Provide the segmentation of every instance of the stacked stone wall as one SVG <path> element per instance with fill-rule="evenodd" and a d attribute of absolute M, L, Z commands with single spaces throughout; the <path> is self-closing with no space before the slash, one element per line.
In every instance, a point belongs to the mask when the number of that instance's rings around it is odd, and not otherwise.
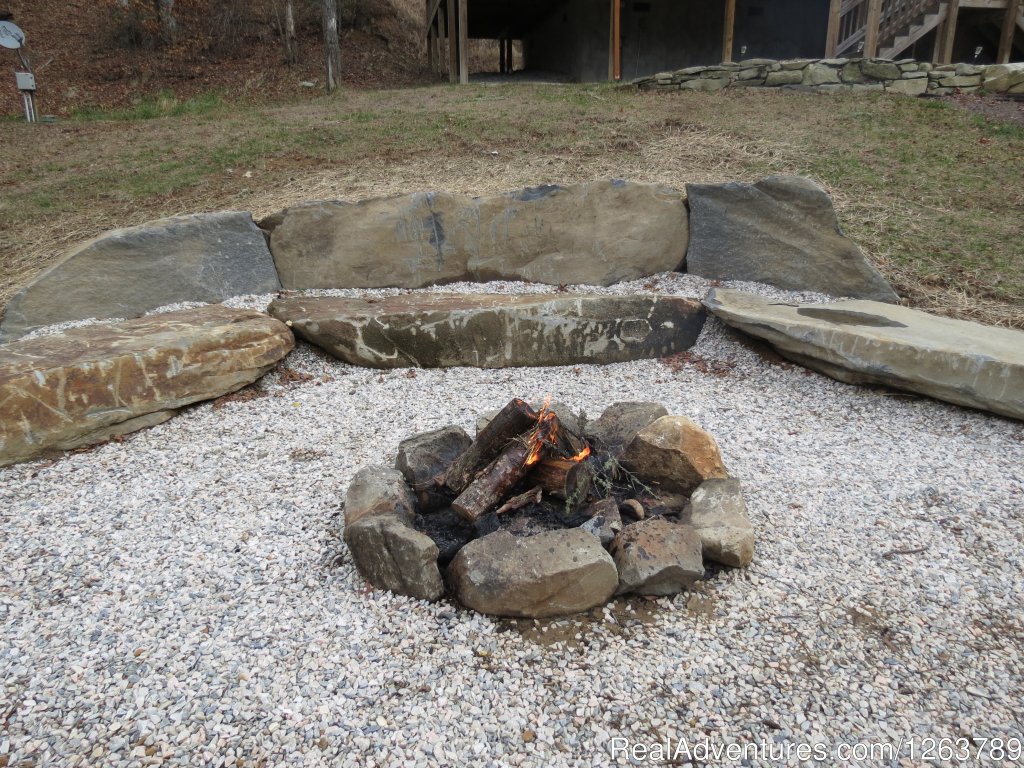
<path fill-rule="evenodd" d="M 939 65 L 907 59 L 901 60 L 836 58 L 787 60 L 756 59 L 705 66 L 693 66 L 637 80 L 634 84 L 642 89 L 716 91 L 726 88 L 753 87 L 770 87 L 827 92 L 844 91 L 882 91 L 918 96 L 980 91 L 1024 95 L 1024 64 L 984 66 L 964 63 Z"/>

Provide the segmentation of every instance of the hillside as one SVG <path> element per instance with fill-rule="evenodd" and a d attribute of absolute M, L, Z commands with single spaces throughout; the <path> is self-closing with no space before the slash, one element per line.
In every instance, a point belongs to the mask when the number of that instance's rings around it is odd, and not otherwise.
<path fill-rule="evenodd" d="M 224 97 L 262 102 L 286 100 L 316 92 L 323 83 L 322 47 L 317 2 L 297 0 L 295 9 L 300 62 L 289 68 L 276 27 L 273 0 L 178 0 L 175 7 L 180 29 L 175 45 L 160 46 L 145 26 L 146 18 L 123 11 L 116 0 L 0 0 L 0 11 L 7 10 L 26 35 L 39 86 L 38 114 L 68 115 L 76 111 L 130 106 L 143 97 L 171 90 L 179 100 L 210 92 Z M 410 0 L 343 0 L 339 3 L 342 26 L 342 64 L 345 86 L 357 88 L 399 87 L 429 82 L 420 35 L 422 11 L 419 4 Z M 21 114 L 21 101 L 12 78 L 17 59 L 13 51 L 2 50 L 0 58 L 8 74 L 0 75 L 0 115 Z"/>

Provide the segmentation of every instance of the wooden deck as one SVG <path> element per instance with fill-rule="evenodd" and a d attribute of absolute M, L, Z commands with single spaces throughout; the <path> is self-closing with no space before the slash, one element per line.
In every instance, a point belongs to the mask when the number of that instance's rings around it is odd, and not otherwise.
<path fill-rule="evenodd" d="M 827 58 L 842 56 L 894 58 L 929 33 L 936 32 L 932 59 L 937 63 L 951 63 L 959 13 L 966 9 L 1004 10 L 996 62 L 1007 63 L 1010 58 L 1015 31 L 1019 27 L 1024 31 L 1024 0 L 830 0 L 828 24 L 823 43 L 823 55 Z M 468 42 L 470 35 L 469 4 L 474 6 L 474 36 L 499 40 L 499 69 L 502 74 L 513 71 L 512 42 L 524 36 L 532 19 L 539 19 L 546 4 L 539 0 L 425 0 L 428 64 L 435 73 L 447 72 L 450 82 L 469 83 Z M 607 0 L 609 37 L 608 58 L 608 79 L 614 81 L 622 78 L 622 0 Z M 733 61 L 736 12 L 736 0 L 724 0 L 724 31 L 721 50 L 723 63 Z"/>

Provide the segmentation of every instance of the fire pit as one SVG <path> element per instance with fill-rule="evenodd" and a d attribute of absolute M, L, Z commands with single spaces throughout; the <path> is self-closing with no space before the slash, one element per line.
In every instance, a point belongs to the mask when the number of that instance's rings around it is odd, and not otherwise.
<path fill-rule="evenodd" d="M 750 563 L 755 542 L 738 480 L 729 476 L 713 438 L 685 416 L 671 416 L 657 403 L 616 403 L 590 424 L 555 402 L 536 407 L 516 398 L 499 411 L 482 418 L 475 440 L 456 426 L 410 437 L 401 443 L 394 468 L 369 466 L 357 472 L 347 493 L 344 538 L 359 572 L 374 586 L 433 601 L 450 592 L 468 607 L 487 614 L 524 617 L 558 616 L 587 610 L 621 594 L 672 595 L 704 578 L 704 559 L 739 568 Z"/>

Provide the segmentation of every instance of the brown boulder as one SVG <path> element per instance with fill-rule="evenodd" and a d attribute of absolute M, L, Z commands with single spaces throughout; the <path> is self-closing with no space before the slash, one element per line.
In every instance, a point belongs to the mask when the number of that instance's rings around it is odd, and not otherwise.
<path fill-rule="evenodd" d="M 506 531 L 499 531 L 470 542 L 459 551 L 448 570 L 459 601 L 476 611 L 493 615 L 538 618 L 578 613 L 605 603 L 615 591 L 618 581 L 614 562 L 594 535 L 577 528 L 548 531 L 533 536 L 518 538 Z"/>
<path fill-rule="evenodd" d="M 386 515 L 397 516 L 407 522 L 411 522 L 415 513 L 415 499 L 402 474 L 399 470 L 377 465 L 370 465 L 359 470 L 352 479 L 346 495 L 345 506 L 345 526 L 351 526 L 364 518 Z"/>
<path fill-rule="evenodd" d="M 710 560 L 733 567 L 743 567 L 749 565 L 754 556 L 755 535 L 743 498 L 740 480 L 734 478 L 722 479 L 705 480 L 694 492 L 680 520 L 693 527 L 701 539 L 703 556 Z"/>
<path fill-rule="evenodd" d="M 99 442 L 166 420 L 180 407 L 231 392 L 257 380 L 292 349 L 295 340 L 284 324 L 258 312 L 214 305 L 149 316 L 120 323 L 105 323 L 71 329 L 65 332 L 0 346 L 0 466 L 36 457 L 49 450 L 64 450 Z"/>
<path fill-rule="evenodd" d="M 548 185 L 495 196 L 476 198 L 440 192 L 419 193 L 356 203 L 312 202 L 293 207 L 260 223 L 271 232 L 271 248 L 284 288 L 420 287 L 457 281 L 522 280 L 552 284 L 606 285 L 678 268 L 684 259 L 688 237 L 687 212 L 680 192 L 652 184 L 617 181 L 598 181 L 566 187 Z"/>
<path fill-rule="evenodd" d="M 624 467 L 649 482 L 657 484 L 662 491 L 688 493 L 708 479 L 728 476 L 717 445 L 713 437 L 688 418 L 680 416 L 664 416 L 640 430 L 626 447 L 620 460 Z"/>
<path fill-rule="evenodd" d="M 346 525 L 344 539 L 359 573 L 374 586 L 419 599 L 432 601 L 440 598 L 445 591 L 438 564 L 439 549 L 428 536 L 415 530 L 397 514 L 382 514 L 363 518 L 351 525 Z"/>
<path fill-rule="evenodd" d="M 617 535 L 610 548 L 619 574 L 617 594 L 672 595 L 689 588 L 704 576 L 701 539 L 695 530 L 689 526 L 674 523 L 664 518 L 649 518 L 629 526 Z"/>

